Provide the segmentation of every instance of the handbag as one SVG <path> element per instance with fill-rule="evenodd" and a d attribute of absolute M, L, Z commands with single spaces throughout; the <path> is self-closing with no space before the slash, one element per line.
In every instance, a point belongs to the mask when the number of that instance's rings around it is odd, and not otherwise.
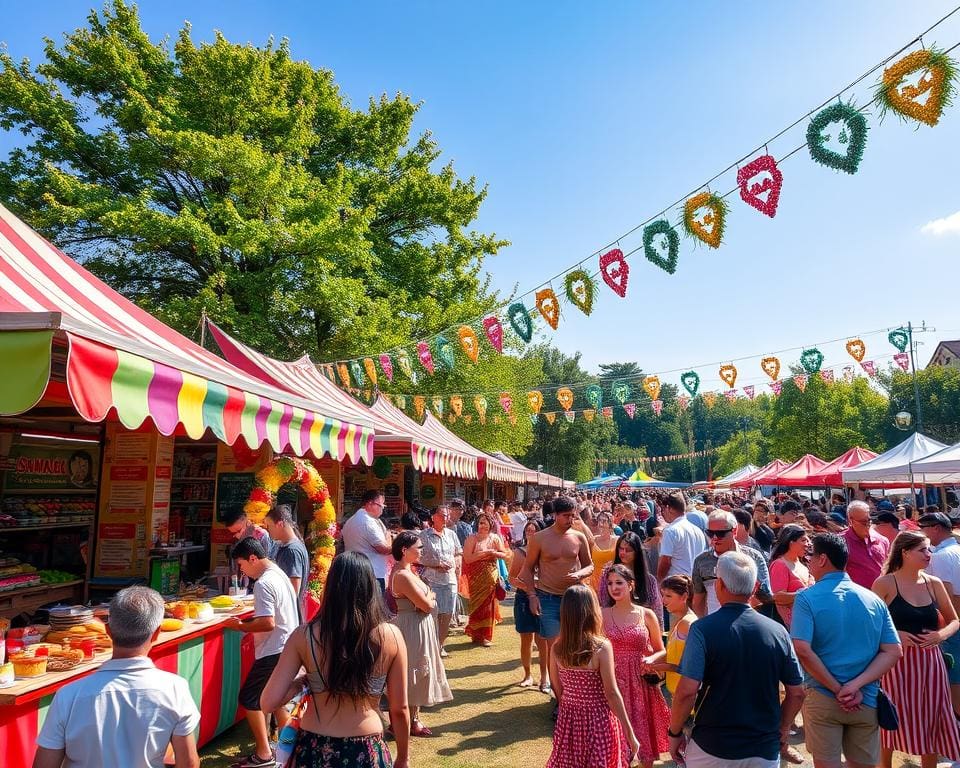
<path fill-rule="evenodd" d="M 495 596 L 496 600 L 501 601 L 505 600 L 507 595 L 505 587 L 503 580 L 498 578 L 497 583 L 495 589 Z"/>
<path fill-rule="evenodd" d="M 878 688 L 877 697 L 877 716 L 879 728 L 890 731 L 895 731 L 899 729 L 899 716 L 896 707 L 887 694 L 880 688 Z"/>
<path fill-rule="evenodd" d="M 306 708 L 309 699 L 304 691 L 291 716 L 287 723 L 279 732 L 275 751 L 277 765 L 287 768 L 293 767 L 293 756 L 301 725 L 301 718 Z"/>

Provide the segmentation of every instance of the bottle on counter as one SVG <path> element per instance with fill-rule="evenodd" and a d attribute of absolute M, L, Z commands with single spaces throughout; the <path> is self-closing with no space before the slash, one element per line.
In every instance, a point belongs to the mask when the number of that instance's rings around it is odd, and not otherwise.
<path fill-rule="evenodd" d="M 235 574 L 231 576 L 229 589 L 228 596 L 233 597 L 237 596 L 239 592 L 238 580 Z"/>

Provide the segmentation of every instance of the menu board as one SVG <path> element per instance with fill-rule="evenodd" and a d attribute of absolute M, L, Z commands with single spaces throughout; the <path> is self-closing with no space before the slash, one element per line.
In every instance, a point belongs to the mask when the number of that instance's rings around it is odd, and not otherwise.
<path fill-rule="evenodd" d="M 116 424 L 108 424 L 102 488 L 100 499 L 100 515 L 98 529 L 95 574 L 102 577 L 147 577 L 149 551 L 155 539 L 166 540 L 169 518 L 173 452 L 173 438 L 150 432 L 131 432 Z"/>
<path fill-rule="evenodd" d="M 255 479 L 255 473 L 251 472 L 224 473 L 217 476 L 216 501 L 217 521 L 222 523 L 226 512 L 231 509 L 242 508 L 254 487 Z"/>

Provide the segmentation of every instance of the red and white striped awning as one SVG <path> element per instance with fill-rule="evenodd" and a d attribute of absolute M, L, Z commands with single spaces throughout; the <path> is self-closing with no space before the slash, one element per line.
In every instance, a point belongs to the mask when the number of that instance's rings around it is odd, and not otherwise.
<path fill-rule="evenodd" d="M 478 450 L 467 444 L 454 445 L 450 438 L 454 436 L 443 425 L 435 432 L 427 430 L 383 398 L 378 398 L 370 408 L 362 404 L 334 384 L 322 374 L 307 356 L 293 362 L 279 361 L 262 354 L 232 337 L 213 323 L 207 320 L 207 326 L 227 360 L 249 374 L 314 402 L 317 408 L 333 407 L 362 414 L 373 421 L 375 434 L 375 454 L 380 455 L 393 455 L 409 451 L 413 465 L 417 470 L 466 479 L 478 479 L 481 475 Z"/>
<path fill-rule="evenodd" d="M 470 452 L 478 458 L 481 475 L 497 482 L 509 482 L 524 483 L 524 472 L 477 449 L 448 429 L 428 411 L 426 411 L 423 426 L 437 443 L 453 450 L 459 450 L 463 452 Z"/>
<path fill-rule="evenodd" d="M 174 331 L 106 285 L 27 226 L 4 207 L 0 205 L 0 332 L 7 346 L 21 348 L 27 343 L 49 348 L 55 335 L 65 340 L 69 348 L 66 371 L 67 392 L 80 415 L 88 421 L 101 421 L 113 410 L 121 423 L 134 430 L 150 417 L 160 432 L 169 435 L 179 430 L 197 439 L 209 428 L 217 438 L 231 444 L 242 435 L 252 448 L 267 441 L 277 452 L 328 454 L 336 459 L 371 462 L 373 453 L 373 421 L 333 404 L 318 411 L 313 404 L 251 376 Z M 40 400 L 48 381 L 31 397 L 6 398 L 0 388 L 0 413 L 21 413 Z M 32 377 L 32 385 L 39 388 L 42 377 Z"/>

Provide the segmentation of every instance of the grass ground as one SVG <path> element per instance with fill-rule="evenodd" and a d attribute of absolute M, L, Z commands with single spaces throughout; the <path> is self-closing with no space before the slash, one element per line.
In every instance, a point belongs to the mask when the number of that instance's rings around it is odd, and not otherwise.
<path fill-rule="evenodd" d="M 446 662 L 447 675 L 454 694 L 453 701 L 421 712 L 421 720 L 434 731 L 434 738 L 412 738 L 411 767 L 416 768 L 539 768 L 545 764 L 550 753 L 552 734 L 552 700 L 534 688 L 521 689 L 516 685 L 521 679 L 519 668 L 519 639 L 513 628 L 512 595 L 503 605 L 504 623 L 496 629 L 493 647 L 487 648 L 474 647 L 461 633 L 450 638 L 447 645 L 450 655 Z M 247 726 L 241 722 L 207 745 L 201 752 L 201 768 L 226 768 L 248 751 L 252 743 Z M 920 763 L 894 759 L 895 766 L 916 766 Z M 675 766 L 671 760 L 655 763 L 665 768 Z M 802 768 L 813 768 L 809 758 Z"/>

